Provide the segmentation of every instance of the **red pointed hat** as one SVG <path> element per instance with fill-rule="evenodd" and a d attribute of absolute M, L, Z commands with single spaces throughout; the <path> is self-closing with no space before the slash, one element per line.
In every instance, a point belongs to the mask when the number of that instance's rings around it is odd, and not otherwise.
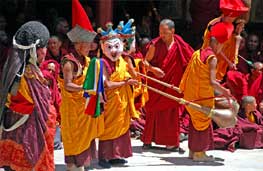
<path fill-rule="evenodd" d="M 90 21 L 85 11 L 79 1 L 80 0 L 72 0 L 72 29 L 67 34 L 67 35 L 72 42 L 92 42 L 94 39 L 96 35 L 96 33 L 93 29 Z"/>
<path fill-rule="evenodd" d="M 231 36 L 234 29 L 234 26 L 230 23 L 222 22 L 220 22 L 212 26 L 210 33 L 210 37 L 215 37 L 219 43 L 223 43 L 228 40 Z"/>
<path fill-rule="evenodd" d="M 224 15 L 226 16 L 233 17 L 237 17 L 249 11 L 249 9 L 242 0 L 220 0 L 220 8 Z"/>

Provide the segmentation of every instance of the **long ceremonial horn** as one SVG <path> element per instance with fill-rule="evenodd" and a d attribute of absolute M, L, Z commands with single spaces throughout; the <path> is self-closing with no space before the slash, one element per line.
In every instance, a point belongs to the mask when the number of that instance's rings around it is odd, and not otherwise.
<path fill-rule="evenodd" d="M 177 87 L 173 85 L 167 83 L 159 80 L 146 75 L 139 72 L 137 72 L 137 74 L 151 80 L 160 84 L 164 86 L 172 89 L 178 91 L 176 92 L 181 93 L 181 90 Z"/>
<path fill-rule="evenodd" d="M 241 59 L 245 61 L 249 66 L 254 67 L 254 66 L 252 62 L 246 59 L 240 55 L 238 55 Z"/>
<path fill-rule="evenodd" d="M 228 65 L 232 67 L 233 66 L 235 66 L 235 64 L 228 59 L 225 54 L 221 51 L 220 53 L 224 59 L 228 64 Z M 236 68 L 235 67 L 235 69 L 236 69 Z"/>
<path fill-rule="evenodd" d="M 166 97 L 176 101 L 181 104 L 186 105 L 203 113 L 210 117 L 216 122 L 219 127 L 224 128 L 228 127 L 232 127 L 236 124 L 237 120 L 236 116 L 239 108 L 239 105 L 233 101 L 231 102 L 233 107 L 233 109 L 222 109 L 224 108 L 219 109 L 215 109 L 203 106 L 200 105 L 186 100 L 185 99 L 176 97 L 167 93 L 161 91 L 157 89 L 144 84 L 141 84 L 141 85 L 146 87 L 151 90 Z M 220 103 L 225 104 L 220 106 L 224 106 L 226 104 L 225 100 L 224 103 L 222 102 Z"/>

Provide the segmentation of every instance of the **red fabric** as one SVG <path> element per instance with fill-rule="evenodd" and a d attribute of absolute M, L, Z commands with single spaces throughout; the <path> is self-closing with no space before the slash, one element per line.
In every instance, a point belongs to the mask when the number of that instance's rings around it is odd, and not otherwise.
<path fill-rule="evenodd" d="M 239 114 L 237 123 L 235 127 L 233 128 L 222 128 L 215 130 L 214 131 L 214 139 L 215 149 L 226 149 L 230 151 L 234 151 L 235 149 L 235 145 L 238 141 L 239 143 L 239 147 L 249 149 L 258 148 L 262 148 L 263 146 L 263 118 L 260 112 L 257 111 L 253 112 L 254 117 L 255 119 L 255 123 L 251 123 L 247 118 L 244 113 L 245 112 L 241 110 Z"/>
<path fill-rule="evenodd" d="M 210 35 L 212 38 L 212 36 L 216 38 L 219 43 L 223 43 L 228 40 L 231 36 L 234 29 L 234 27 L 232 23 L 220 22 L 212 26 L 212 27 L 210 31 Z"/>
<path fill-rule="evenodd" d="M 48 59 L 50 60 L 45 60 L 45 61 L 41 63 L 40 68 L 42 70 L 48 70 L 48 64 L 50 63 L 54 63 L 55 65 L 55 75 L 52 75 L 56 78 L 54 79 L 57 79 L 60 72 L 60 64 L 56 61 L 53 59 Z"/>
<path fill-rule="evenodd" d="M 84 29 L 90 31 L 94 31 L 91 24 L 89 19 L 85 11 L 79 1 L 80 0 L 72 0 L 72 27 L 76 27 L 74 26 L 78 25 Z"/>
<path fill-rule="evenodd" d="M 237 126 L 233 128 L 220 128 L 213 131 L 214 141 L 214 147 L 215 149 L 226 150 L 233 152 L 236 150 L 235 146 L 237 142 L 239 142 L 240 137 L 242 133 L 242 130 Z"/>
<path fill-rule="evenodd" d="M 112 140 L 100 141 L 99 142 L 98 156 L 99 160 L 102 159 L 110 160 L 113 159 L 127 158 L 132 156 L 132 151 L 130 135 L 129 130 L 125 134 L 117 138 Z"/>
<path fill-rule="evenodd" d="M 96 109 L 97 95 L 91 95 L 89 101 L 89 103 L 85 111 L 85 114 L 90 115 L 94 115 Z"/>
<path fill-rule="evenodd" d="M 201 152 L 210 150 L 214 149 L 213 131 L 213 128 L 211 123 L 210 125 L 207 129 L 203 131 L 199 131 L 195 130 L 191 121 L 190 120 L 189 126 L 188 143 L 189 149 L 193 152 Z"/>
<path fill-rule="evenodd" d="M 260 112 L 259 111 L 255 111 L 254 113 L 255 123 L 251 123 L 244 115 L 244 113 L 239 113 L 238 121 L 237 123 L 242 130 L 243 133 L 242 134 L 240 138 L 240 141 L 239 146 L 242 148 L 252 149 L 255 148 L 262 148 L 263 146 L 263 118 Z"/>
<path fill-rule="evenodd" d="M 144 132 L 142 137 L 142 141 L 146 144 L 149 144 L 153 141 L 158 144 L 165 145 L 170 145 L 179 146 L 179 114 L 184 111 L 184 106 L 180 105 L 176 102 L 149 90 L 149 101 L 147 102 L 145 107 L 146 111 L 146 123 Z M 168 50 L 165 44 L 160 37 L 153 39 L 151 43 L 155 46 L 155 53 L 153 58 L 151 62 L 150 62 L 152 66 L 159 67 L 165 72 L 165 75 L 162 79 L 156 78 L 167 83 L 177 86 L 179 86 L 180 81 L 184 71 L 193 53 L 193 49 L 189 45 L 183 41 L 181 37 L 177 35 L 174 35 L 174 43 L 169 51 Z M 155 82 L 148 80 L 148 85 L 160 90 L 178 97 L 182 97 L 182 94 L 177 93 L 176 91 L 165 87 Z M 152 73 L 148 74 L 152 77 L 154 77 Z"/>
<path fill-rule="evenodd" d="M 201 53 L 200 58 L 203 63 L 207 63 L 207 61 L 206 61 L 208 57 L 212 55 L 215 56 L 215 55 L 211 47 L 208 47 L 204 49 L 199 50 L 201 51 Z"/>
<path fill-rule="evenodd" d="M 71 61 L 73 63 L 74 67 L 74 72 L 77 72 L 78 70 L 78 63 L 79 63 L 77 59 L 75 59 L 79 56 L 75 49 L 72 49 L 71 53 L 67 54 L 68 55 L 63 56 L 62 61 L 62 65 L 64 65 L 66 61 Z"/>
<path fill-rule="evenodd" d="M 248 77 L 248 95 L 253 96 L 256 98 L 257 104 L 259 104 L 263 99 L 263 74 L 261 73 L 256 79 L 252 79 L 250 75 L 250 77 Z"/>
<path fill-rule="evenodd" d="M 61 102 L 61 95 L 58 89 L 58 84 L 56 80 L 54 75 L 52 75 L 49 71 L 44 69 L 43 71 L 42 69 L 42 71 L 44 78 L 48 80 L 50 84 L 49 87 L 51 94 L 52 99 L 51 100 L 51 104 L 55 106 L 57 116 L 59 116 L 60 115 L 59 110 Z"/>
<path fill-rule="evenodd" d="M 239 102 L 241 102 L 242 97 L 248 95 L 248 84 L 245 75 L 238 71 L 228 71 L 227 73 L 226 84 L 229 89 L 230 89 L 231 93 L 236 99 Z"/>
<path fill-rule="evenodd" d="M 32 113 L 34 108 L 34 104 L 30 103 L 32 102 L 27 101 L 27 99 L 18 92 L 17 91 L 17 95 L 15 96 L 11 96 L 11 103 L 9 107 L 12 110 L 19 113 L 24 114 L 30 114 Z"/>
<path fill-rule="evenodd" d="M 51 51 L 48 50 L 46 55 L 45 60 L 54 60 L 58 63 L 60 63 L 62 58 L 67 54 L 68 54 L 67 50 L 63 48 L 62 49 L 61 47 L 59 56 L 54 56 Z"/>
<path fill-rule="evenodd" d="M 179 117 L 180 121 L 180 133 L 183 133 L 188 134 L 189 130 L 190 115 L 186 112 L 188 111 L 186 109 L 184 112 L 183 111 Z"/>
<path fill-rule="evenodd" d="M 220 0 L 220 8 L 224 15 L 227 16 L 233 17 L 237 17 L 245 13 L 246 12 L 248 12 L 249 8 L 245 6 L 245 5 L 242 0 Z"/>

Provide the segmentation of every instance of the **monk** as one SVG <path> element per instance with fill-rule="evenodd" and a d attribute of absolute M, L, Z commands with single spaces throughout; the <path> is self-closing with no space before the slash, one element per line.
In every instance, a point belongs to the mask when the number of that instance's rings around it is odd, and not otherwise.
<path fill-rule="evenodd" d="M 242 98 L 242 102 L 241 106 L 242 106 L 241 110 L 238 115 L 238 121 L 237 123 L 242 130 L 242 133 L 240 138 L 239 147 L 244 148 L 252 149 L 255 148 L 262 148 L 263 146 L 263 118 L 261 114 L 257 109 L 257 105 L 256 100 L 253 96 L 246 96 Z"/>
<path fill-rule="evenodd" d="M 248 13 L 249 9 L 247 6 L 247 4 L 242 1 L 244 0 L 220 0 L 220 9 L 223 13 L 220 17 L 216 18 L 209 22 L 206 29 L 203 37 L 204 41 L 201 49 L 205 49 L 209 44 L 209 34 L 211 26 L 219 22 L 226 22 L 232 24 L 233 22 L 234 31 L 230 39 L 224 43 L 224 45 L 221 53 L 217 55 L 218 59 L 217 70 L 217 78 L 218 80 L 222 80 L 226 73 L 228 68 L 231 69 L 236 69 L 236 65 L 238 62 L 238 51 L 239 41 L 241 41 L 241 39 L 240 34 L 244 27 L 246 21 L 243 19 L 236 19 L 240 16 L 245 13 Z"/>
<path fill-rule="evenodd" d="M 55 114 L 56 112 L 56 133 L 54 141 L 54 148 L 55 150 L 59 150 L 63 148 L 62 146 L 61 139 L 61 134 L 60 127 L 61 119 L 60 112 L 61 96 L 58 85 L 58 81 L 57 81 L 60 70 L 60 65 L 54 60 L 45 60 L 42 64 L 41 62 L 40 68 L 42 72 L 45 79 L 47 80 L 49 89 L 50 89 L 51 95 L 52 97 L 50 101 L 52 106 L 52 112 L 53 110 Z"/>
<path fill-rule="evenodd" d="M 83 96 L 84 91 L 83 89 L 83 85 L 89 64 L 90 60 L 87 56 L 91 48 L 92 42 L 96 35 L 91 26 L 88 18 L 84 10 L 78 0 L 73 0 L 72 8 L 73 10 L 73 29 L 67 33 L 68 37 L 74 45 L 74 49 L 62 59 L 62 64 L 63 78 L 60 86 L 61 90 L 62 102 L 60 107 L 61 119 L 61 126 L 63 146 L 64 146 L 65 162 L 69 171 L 84 171 L 84 168 L 89 167 L 91 159 L 95 156 L 96 147 L 95 142 L 95 138 L 102 134 L 104 123 L 103 114 L 95 118 L 90 115 L 85 115 L 85 104 L 86 100 Z"/>
<path fill-rule="evenodd" d="M 9 56 L 5 65 L 3 77 L 1 81 L 0 115 L 1 127 L 3 126 L 2 138 L 0 138 L 0 166 L 9 171 L 42 171 L 43 167 L 47 171 L 54 171 L 55 169 L 54 163 L 53 144 L 55 132 L 56 113 L 52 111 L 50 101 L 51 100 L 50 93 L 45 80 L 38 66 L 44 59 L 47 51 L 46 47 L 49 37 L 49 30 L 42 24 L 35 21 L 30 21 L 20 27 L 14 36 L 11 56 Z"/>
<path fill-rule="evenodd" d="M 260 62 L 256 62 L 252 65 L 255 66 L 251 69 L 251 73 L 247 75 L 248 85 L 248 95 L 253 96 L 256 98 L 256 101 L 258 105 L 258 109 L 262 114 L 263 112 L 263 76 L 262 72 L 263 68 L 263 64 Z"/>
<path fill-rule="evenodd" d="M 139 114 L 136 110 L 134 104 L 134 95 L 133 86 L 139 82 L 136 80 L 131 78 L 131 74 L 128 70 L 127 63 L 122 57 L 123 49 L 123 43 L 119 35 L 125 34 L 122 29 L 119 34 L 114 30 L 112 28 L 112 24 L 108 24 L 108 31 L 99 30 L 102 35 L 101 40 L 101 45 L 103 53 L 104 73 L 104 81 L 106 100 L 103 113 L 104 117 L 104 132 L 99 138 L 99 165 L 105 168 L 109 168 L 113 165 L 118 164 L 122 165 L 128 162 L 123 158 L 127 158 L 132 156 L 132 150 L 129 130 L 130 124 L 131 119 L 139 118 Z M 126 24 L 125 26 L 122 28 L 126 28 Z"/>
<path fill-rule="evenodd" d="M 67 50 L 61 47 L 62 46 L 62 42 L 61 41 L 58 37 L 53 35 L 53 36 L 50 37 L 48 44 L 48 51 L 46 56 L 46 60 L 48 60 L 52 59 L 59 63 L 60 65 L 62 57 L 66 55 L 67 54 Z"/>
<path fill-rule="evenodd" d="M 244 96 L 241 101 L 241 109 L 238 115 L 238 121 L 235 127 L 233 128 L 221 128 L 214 130 L 214 137 L 215 149 L 226 149 L 233 152 L 236 148 L 237 147 L 244 148 L 248 149 L 261 148 L 263 147 L 263 139 L 262 141 L 263 133 L 263 118 L 261 114 L 256 108 L 257 108 L 256 99 L 252 96 Z"/>
<path fill-rule="evenodd" d="M 228 71 L 227 74 L 225 86 L 227 88 L 231 91 L 231 93 L 240 104 L 242 97 L 248 95 L 248 83 L 245 75 L 242 73 L 238 71 Z"/>
<path fill-rule="evenodd" d="M 191 57 L 193 50 L 187 43 L 183 41 L 181 37 L 175 34 L 174 22 L 169 19 L 165 19 L 160 22 L 159 31 L 160 36 L 156 38 L 151 41 L 148 47 L 148 51 L 146 55 L 146 63 L 148 67 L 149 76 L 154 77 L 160 80 L 173 85 L 178 86 L 184 71 Z M 160 145 L 165 145 L 168 150 L 177 151 L 179 150 L 179 133 L 180 129 L 179 122 L 179 117 L 180 113 L 184 111 L 184 106 L 180 105 L 176 102 L 158 94 L 152 91 L 149 91 L 149 101 L 147 102 L 145 107 L 146 111 L 146 123 L 142 138 L 144 144 L 143 148 L 147 149 L 151 148 L 151 143 L 153 142 Z M 179 97 L 183 96 L 171 89 L 165 87 L 155 82 L 148 80 L 148 85 L 160 90 Z"/>
<path fill-rule="evenodd" d="M 210 108 L 214 108 L 214 98 L 213 100 L 215 90 L 222 93 L 224 96 L 229 97 L 231 96 L 230 91 L 219 84 L 216 80 L 216 71 L 217 59 L 216 55 L 220 53 L 224 42 L 228 40 L 232 32 L 232 28 L 230 24 L 224 23 L 219 23 L 214 25 L 211 29 L 210 36 L 210 44 L 207 48 L 196 51 L 193 55 L 189 63 L 183 76 L 180 84 L 180 88 L 184 94 L 184 98 L 189 101 L 198 100 L 196 103 Z M 212 161 L 215 159 L 212 157 L 207 155 L 205 151 L 213 149 L 213 130 L 211 122 L 211 111 L 208 115 L 186 106 L 186 108 L 190 115 L 191 120 L 189 124 L 189 135 L 188 144 L 190 151 L 189 158 L 193 159 L 193 161 Z M 208 100 L 204 98 L 213 98 Z"/>
<path fill-rule="evenodd" d="M 247 74 L 250 73 L 250 69 L 254 67 L 246 62 L 248 61 L 252 62 L 250 63 L 259 62 L 263 62 L 263 56 L 261 52 L 260 51 L 259 37 L 257 34 L 253 33 L 250 34 L 249 34 L 246 40 L 246 46 L 241 52 L 240 50 L 240 55 L 247 60 L 247 61 L 243 60 L 245 59 L 240 59 L 238 63 L 238 70 L 243 73 Z"/>

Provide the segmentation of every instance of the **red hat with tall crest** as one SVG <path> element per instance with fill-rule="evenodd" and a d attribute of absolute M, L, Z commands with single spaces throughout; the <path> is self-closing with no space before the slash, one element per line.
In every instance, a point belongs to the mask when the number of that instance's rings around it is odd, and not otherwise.
<path fill-rule="evenodd" d="M 94 39 L 97 33 L 93 30 L 91 23 L 85 11 L 79 1 L 80 0 L 72 0 L 72 28 L 67 34 L 68 38 L 73 42 L 93 42 Z"/>

